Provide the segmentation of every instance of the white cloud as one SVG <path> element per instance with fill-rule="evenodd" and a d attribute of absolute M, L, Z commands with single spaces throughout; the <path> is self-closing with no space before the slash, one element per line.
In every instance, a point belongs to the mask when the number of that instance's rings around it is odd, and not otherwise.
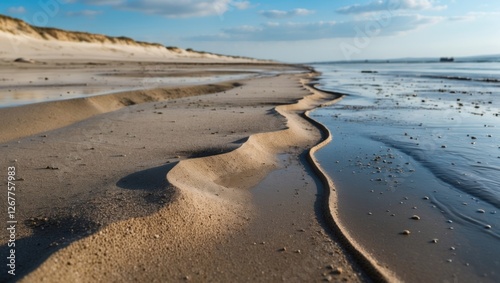
<path fill-rule="evenodd" d="M 20 7 L 10 7 L 7 11 L 9 12 L 7 13 L 14 14 L 21 14 L 26 13 L 26 9 L 22 6 L 18 6 Z"/>
<path fill-rule="evenodd" d="M 356 4 L 339 8 L 335 11 L 342 14 L 355 14 L 376 12 L 385 11 L 410 10 L 442 10 L 447 8 L 447 5 L 439 6 L 435 5 L 434 1 L 428 0 L 378 0 L 363 4 Z"/>
<path fill-rule="evenodd" d="M 448 18 L 448 21 L 472 21 L 476 19 L 476 17 L 472 16 L 453 16 Z"/>
<path fill-rule="evenodd" d="M 469 12 L 466 14 L 462 16 L 453 16 L 448 18 L 449 21 L 475 21 L 479 19 L 485 19 L 489 18 L 498 19 L 500 16 L 500 12 L 492 11 L 490 12 Z"/>
<path fill-rule="evenodd" d="M 292 17 L 295 16 L 304 16 L 309 15 L 314 13 L 314 11 L 306 9 L 299 8 L 290 11 L 274 10 L 261 11 L 259 12 L 262 16 L 273 19 L 286 18 Z"/>
<path fill-rule="evenodd" d="M 124 9 L 133 10 L 150 14 L 156 14 L 174 18 L 195 17 L 199 17 L 224 14 L 229 8 L 230 0 L 186 0 L 182 1 L 174 0 L 166 0 L 162 1 L 158 0 L 142 0 L 140 1 L 130 1 L 119 7 Z"/>
<path fill-rule="evenodd" d="M 231 6 L 233 6 L 240 10 L 244 10 L 249 8 L 250 6 L 250 2 L 248 1 L 233 1 L 232 3 L 231 1 Z"/>
<path fill-rule="evenodd" d="M 93 5 L 121 5 L 127 2 L 126 0 L 65 0 L 66 3 L 71 3 L 82 2 L 86 4 Z"/>
<path fill-rule="evenodd" d="M 250 4 L 248 1 L 222 0 L 140 0 L 65 0 L 72 2 L 80 2 L 91 5 L 107 5 L 117 9 L 135 11 L 148 14 L 154 14 L 174 18 L 200 17 L 207 16 L 211 16 L 215 15 L 220 16 L 233 7 L 240 10 L 248 8 Z"/>
<path fill-rule="evenodd" d="M 94 10 L 83 10 L 79 11 L 72 11 L 66 12 L 66 15 L 69 16 L 80 16 L 89 17 L 93 17 L 97 15 L 102 14 L 102 11 Z"/>
<path fill-rule="evenodd" d="M 268 23 L 258 26 L 244 26 L 224 29 L 221 33 L 214 35 L 192 37 L 186 39 L 197 41 L 296 41 L 339 38 L 372 37 L 396 35 L 435 24 L 444 20 L 442 17 L 432 17 L 417 15 L 401 15 L 385 19 L 359 20 L 343 22 L 335 22 L 331 21 L 325 22 L 301 23 Z"/>
<path fill-rule="evenodd" d="M 500 16 L 500 12 L 492 11 L 490 12 L 471 12 L 467 13 L 467 16 L 470 16 L 478 18 L 479 17 L 498 17 Z"/>

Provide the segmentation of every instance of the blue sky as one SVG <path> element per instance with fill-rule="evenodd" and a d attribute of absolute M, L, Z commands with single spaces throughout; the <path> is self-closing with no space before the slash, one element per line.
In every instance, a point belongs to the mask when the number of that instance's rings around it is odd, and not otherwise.
<path fill-rule="evenodd" d="M 166 45 L 226 54 L 294 62 L 366 59 L 382 59 L 412 57 L 431 57 L 500 54 L 500 1 L 486 0 L 315 0 L 304 1 L 284 0 L 269 1 L 247 0 L 3 0 L 0 4 L 0 13 L 22 19 L 33 25 L 55 27 L 64 29 L 131 37 L 137 40 L 156 42 Z"/>

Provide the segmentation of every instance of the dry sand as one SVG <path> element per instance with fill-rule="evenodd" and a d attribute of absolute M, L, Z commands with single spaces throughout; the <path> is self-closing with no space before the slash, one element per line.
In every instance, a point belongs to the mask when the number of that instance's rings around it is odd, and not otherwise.
<path fill-rule="evenodd" d="M 257 63 L 261 61 L 250 58 L 222 55 L 174 47 L 168 47 L 155 43 L 140 42 L 124 37 L 111 37 L 106 35 L 67 31 L 58 29 L 32 26 L 21 20 L 0 15 L 0 58 L 10 61 L 20 58 L 25 62 L 42 62 L 47 60 L 84 58 L 88 60 L 112 60 L 142 62 L 217 62 L 252 62 Z"/>

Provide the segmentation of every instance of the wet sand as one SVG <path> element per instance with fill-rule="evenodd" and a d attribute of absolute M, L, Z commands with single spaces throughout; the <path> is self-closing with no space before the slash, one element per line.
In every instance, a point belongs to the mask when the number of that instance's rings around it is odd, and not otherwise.
<path fill-rule="evenodd" d="M 494 282 L 498 281 L 498 187 L 498 93 L 495 85 L 499 67 L 497 63 L 463 63 L 454 65 L 436 64 L 356 64 L 318 66 L 322 72 L 321 87 L 328 90 L 345 91 L 346 95 L 342 101 L 332 106 L 315 110 L 311 116 L 331 130 L 334 139 L 315 155 L 335 185 L 337 198 L 332 200 L 332 204 L 338 207 L 338 220 L 345 227 L 344 231 L 357 241 L 365 254 L 370 254 L 380 266 L 385 266 L 406 282 L 446 281 L 451 282 Z M 459 80 L 450 75 L 458 72 L 472 80 Z M 439 77 L 429 77 L 436 72 L 444 73 Z"/>

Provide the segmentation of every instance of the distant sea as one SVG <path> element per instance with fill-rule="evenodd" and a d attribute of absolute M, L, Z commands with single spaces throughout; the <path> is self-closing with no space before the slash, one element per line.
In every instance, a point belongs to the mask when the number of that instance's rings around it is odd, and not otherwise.
<path fill-rule="evenodd" d="M 314 69 L 322 73 L 317 83 L 320 89 L 345 94 L 344 98 L 337 104 L 315 110 L 311 117 L 329 128 L 334 140 L 316 154 L 322 166 L 334 181 L 339 198 L 340 217 L 347 226 L 350 234 L 364 246 L 381 264 L 393 269 L 399 277 L 408 282 L 468 282 L 479 281 L 500 282 L 500 191 L 500 57 L 469 58 L 445 63 L 429 60 L 403 59 L 394 61 L 360 62 L 349 63 L 341 62 L 313 64 Z M 411 231 L 410 235 L 401 235 L 404 230 Z"/>

